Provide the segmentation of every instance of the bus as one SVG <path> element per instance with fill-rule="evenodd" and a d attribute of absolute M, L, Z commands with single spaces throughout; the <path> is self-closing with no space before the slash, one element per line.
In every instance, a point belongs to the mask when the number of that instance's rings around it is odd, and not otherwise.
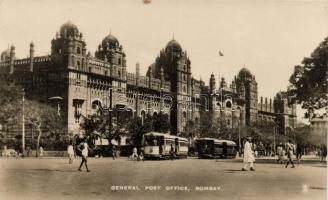
<path fill-rule="evenodd" d="M 211 138 L 198 138 L 200 139 L 196 139 L 196 150 L 198 153 L 198 157 L 201 158 L 235 158 L 237 153 L 237 146 L 235 142 L 228 140 L 222 140 Z"/>
<path fill-rule="evenodd" d="M 143 139 L 143 155 L 145 159 L 150 158 L 157 158 L 162 159 L 162 158 L 166 159 L 171 158 L 171 159 L 176 158 L 187 158 L 188 153 L 189 143 L 187 139 L 185 138 L 167 134 L 156 132 L 152 132 L 144 134 Z"/>

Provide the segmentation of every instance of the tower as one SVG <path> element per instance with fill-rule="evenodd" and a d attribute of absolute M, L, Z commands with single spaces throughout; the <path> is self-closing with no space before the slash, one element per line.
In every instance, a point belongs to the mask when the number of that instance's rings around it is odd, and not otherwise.
<path fill-rule="evenodd" d="M 66 67 L 73 69 L 82 70 L 80 69 L 85 69 L 86 65 L 86 61 L 84 58 L 86 55 L 86 44 L 83 38 L 83 34 L 79 32 L 77 26 L 70 22 L 66 22 L 68 23 L 63 24 L 60 29 L 60 33 L 56 32 L 56 38 L 52 40 L 51 53 L 52 57 L 59 57 L 63 56 L 66 57 L 67 65 Z"/>
<path fill-rule="evenodd" d="M 257 83 L 255 79 L 255 75 L 254 77 L 249 70 L 245 68 L 242 68 L 239 73 L 235 81 L 236 81 L 236 89 L 239 94 L 244 97 L 246 105 L 245 107 L 246 115 L 246 124 L 249 125 L 255 125 L 257 122 L 258 108 L 257 110 L 258 102 L 258 98 Z"/>
<path fill-rule="evenodd" d="M 187 131 L 187 122 L 192 116 L 189 110 L 191 95 L 191 63 L 186 51 L 184 51 L 179 43 L 174 39 L 173 39 L 167 43 L 166 47 L 162 50 L 157 58 L 153 67 L 152 72 L 154 74 L 154 78 L 161 79 L 165 79 L 162 81 L 169 81 L 171 86 L 170 90 L 173 96 L 173 106 L 171 110 L 170 118 L 171 124 L 171 132 L 176 134 Z"/>

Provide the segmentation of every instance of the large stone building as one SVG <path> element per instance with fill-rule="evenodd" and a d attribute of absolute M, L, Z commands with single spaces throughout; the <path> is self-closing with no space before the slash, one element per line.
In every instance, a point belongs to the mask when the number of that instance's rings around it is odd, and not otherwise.
<path fill-rule="evenodd" d="M 87 44 L 77 26 L 69 22 L 62 25 L 59 32 L 51 42 L 51 54 L 44 56 L 34 56 L 34 44 L 30 43 L 30 54 L 28 58 L 19 59 L 15 57 L 15 47 L 13 46 L 1 54 L 0 70 L 1 75 L 9 76 L 18 84 L 23 85 L 28 98 L 51 104 L 59 107 L 61 116 L 65 118 L 67 128 L 73 132 L 78 130 L 82 115 L 87 117 L 93 114 L 100 106 L 110 109 L 124 109 L 130 111 L 132 116 L 139 116 L 144 119 L 147 114 L 153 115 L 162 112 L 169 114 L 173 135 L 188 131 L 188 122 L 200 123 L 201 111 L 213 111 L 213 121 L 221 117 L 225 118 L 229 126 L 246 125 L 254 126 L 259 123 L 272 122 L 282 119 L 276 116 L 283 116 L 283 122 L 276 122 L 283 131 L 289 126 L 293 127 L 296 116 L 294 107 L 289 107 L 282 96 L 277 96 L 276 103 L 262 99 L 258 104 L 257 83 L 254 76 L 247 69 L 243 68 L 228 87 L 223 77 L 217 90 L 215 77 L 212 73 L 208 87 L 203 81 L 193 78 L 191 70 L 191 62 L 187 53 L 176 40 L 172 39 L 159 54 L 154 63 L 149 66 L 146 76 L 140 75 L 140 66 L 137 62 L 135 73 L 127 72 L 126 60 L 127 56 L 117 38 L 110 34 L 102 40 L 93 56 L 86 49 Z"/>

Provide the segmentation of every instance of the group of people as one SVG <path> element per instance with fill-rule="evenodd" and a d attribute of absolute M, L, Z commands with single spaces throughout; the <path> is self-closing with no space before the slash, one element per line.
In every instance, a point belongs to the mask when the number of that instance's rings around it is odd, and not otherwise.
<path fill-rule="evenodd" d="M 295 168 L 295 166 L 293 160 L 294 152 L 296 152 L 296 157 L 299 163 L 302 155 L 302 150 L 300 146 L 298 144 L 298 148 L 293 144 L 291 140 L 287 140 L 289 141 L 285 144 L 285 148 L 284 149 L 282 143 L 278 146 L 277 150 L 278 158 L 278 162 L 283 163 L 285 154 L 287 157 L 287 161 L 285 167 L 287 168 L 289 164 L 291 164 L 291 168 Z M 251 171 L 255 171 L 253 163 L 255 160 L 254 146 L 253 146 L 251 137 L 248 137 L 244 145 L 243 157 L 243 161 L 244 165 L 242 169 L 242 171 L 246 171 L 248 167 L 248 165 Z"/>
<path fill-rule="evenodd" d="M 283 164 L 286 159 L 285 158 L 286 155 L 287 157 L 286 167 L 290 164 L 288 163 L 292 164 L 292 168 L 296 167 L 295 166 L 293 161 L 293 157 L 296 152 L 296 158 L 298 162 L 299 163 L 300 163 L 302 156 L 302 149 L 301 145 L 299 145 L 295 146 L 292 142 L 290 139 L 284 146 L 281 142 L 278 146 L 277 149 L 277 155 L 278 157 L 277 162 Z"/>

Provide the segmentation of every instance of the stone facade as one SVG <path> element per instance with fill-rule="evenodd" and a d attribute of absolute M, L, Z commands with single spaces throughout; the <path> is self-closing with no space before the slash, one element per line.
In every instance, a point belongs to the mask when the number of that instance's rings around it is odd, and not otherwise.
<path fill-rule="evenodd" d="M 34 56 L 34 44 L 30 43 L 30 57 L 18 60 L 15 56 L 15 47 L 6 50 L 1 54 L 0 73 L 4 75 L 8 75 L 17 83 L 23 85 L 28 98 L 58 106 L 61 116 L 65 118 L 67 128 L 71 131 L 78 131 L 82 116 L 90 116 L 101 106 L 109 109 L 124 108 L 131 111 L 131 115 L 145 117 L 147 113 L 152 115 L 161 112 L 169 114 L 173 135 L 188 131 L 188 123 L 192 121 L 197 126 L 202 116 L 201 111 L 213 111 L 214 120 L 223 116 L 231 127 L 242 125 L 255 125 L 264 118 L 273 121 L 280 120 L 277 115 L 284 116 L 283 123 L 278 123 L 283 131 L 288 126 L 294 126 L 294 118 L 296 119 L 294 107 L 290 108 L 282 98 L 275 100 L 276 104 L 262 100 L 258 103 L 257 83 L 254 77 L 247 69 L 243 68 L 228 87 L 223 77 L 217 90 L 215 77 L 212 73 L 208 86 L 205 85 L 204 81 L 193 78 L 191 70 L 191 62 L 187 53 L 176 40 L 172 39 L 160 53 L 153 64 L 149 66 L 146 76 L 140 75 L 140 66 L 137 62 L 135 73 L 129 73 L 126 69 L 126 55 L 117 38 L 110 34 L 104 38 L 93 56 L 87 50 L 83 35 L 74 24 L 69 22 L 62 25 L 59 32 L 51 42 L 51 54 L 44 56 Z"/>

